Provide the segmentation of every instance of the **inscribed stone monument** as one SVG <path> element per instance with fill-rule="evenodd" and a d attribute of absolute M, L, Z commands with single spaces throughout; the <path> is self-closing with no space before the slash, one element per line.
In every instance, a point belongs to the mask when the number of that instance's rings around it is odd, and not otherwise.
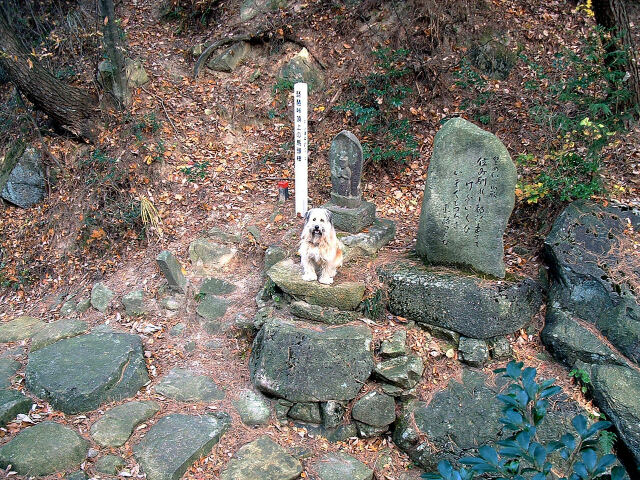
<path fill-rule="evenodd" d="M 349 131 L 343 130 L 334 139 L 330 147 L 329 158 L 332 183 L 331 202 L 324 206 L 333 213 L 334 224 L 338 229 L 352 233 L 360 232 L 363 228 L 372 224 L 375 218 L 375 204 L 362 200 L 361 185 L 360 186 L 363 163 L 363 154 L 361 145 L 357 138 Z"/>
<path fill-rule="evenodd" d="M 450 120 L 439 130 L 434 139 L 433 153 L 430 161 L 421 212 L 416 248 L 417 253 L 429 264 L 453 264 L 471 268 L 500 278 L 505 277 L 503 234 L 515 202 L 516 168 L 502 142 L 494 135 L 461 118 L 455 118 Z"/>

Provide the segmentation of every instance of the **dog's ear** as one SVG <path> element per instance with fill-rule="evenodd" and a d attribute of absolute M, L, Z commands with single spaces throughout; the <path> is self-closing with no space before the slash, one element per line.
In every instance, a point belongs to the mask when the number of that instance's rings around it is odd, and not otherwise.
<path fill-rule="evenodd" d="M 331 211 L 330 210 L 326 210 L 327 218 L 332 227 L 333 227 L 333 215 Z"/>

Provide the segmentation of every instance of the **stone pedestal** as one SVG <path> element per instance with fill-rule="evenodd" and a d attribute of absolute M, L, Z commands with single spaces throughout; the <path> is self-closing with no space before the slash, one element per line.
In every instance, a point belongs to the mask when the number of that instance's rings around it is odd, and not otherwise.
<path fill-rule="evenodd" d="M 323 206 L 333 214 L 333 222 L 336 229 L 351 233 L 357 233 L 373 223 L 375 219 L 376 206 L 371 202 L 361 201 L 359 206 L 352 208 L 344 207 L 336 205 L 331 202 Z"/>

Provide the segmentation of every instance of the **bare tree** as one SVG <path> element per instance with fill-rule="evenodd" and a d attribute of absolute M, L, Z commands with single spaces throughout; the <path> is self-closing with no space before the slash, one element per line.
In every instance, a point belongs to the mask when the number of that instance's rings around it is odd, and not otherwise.
<path fill-rule="evenodd" d="M 99 0 L 100 12 L 102 17 L 103 33 L 103 44 L 108 61 L 110 65 L 110 74 L 106 79 L 109 84 L 103 86 L 113 95 L 116 105 L 120 108 L 126 107 L 130 102 L 130 95 L 125 68 L 125 63 L 124 46 L 120 34 L 120 29 L 117 24 L 114 9 L 114 4 L 113 0 Z"/>
<path fill-rule="evenodd" d="M 97 138 L 98 129 L 95 122 L 98 111 L 98 100 L 96 96 L 88 91 L 65 83 L 59 80 L 41 65 L 37 57 L 28 51 L 19 38 L 2 12 L 0 12 L 0 66 L 22 94 L 32 102 L 36 108 L 44 112 L 61 127 L 86 140 L 93 141 Z"/>

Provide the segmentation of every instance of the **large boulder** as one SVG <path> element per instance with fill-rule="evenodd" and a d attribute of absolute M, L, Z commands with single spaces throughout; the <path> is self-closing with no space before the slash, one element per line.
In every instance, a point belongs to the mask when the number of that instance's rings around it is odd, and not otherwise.
<path fill-rule="evenodd" d="M 613 423 L 619 433 L 621 439 L 634 458 L 636 465 L 640 466 L 640 376 L 637 370 L 622 365 L 594 365 L 591 369 L 592 390 L 594 399 L 599 407 Z"/>
<path fill-rule="evenodd" d="M 85 460 L 89 445 L 78 433 L 71 429 L 55 422 L 46 421 L 23 430 L 13 439 L 0 448 L 0 467 L 5 468 L 9 465 L 20 475 L 29 476 L 43 476 L 65 471 L 77 466 Z"/>
<path fill-rule="evenodd" d="M 476 454 L 476 449 L 484 444 L 494 445 L 499 440 L 508 435 L 499 420 L 502 415 L 501 409 L 502 403 L 495 398 L 505 386 L 504 378 L 498 378 L 496 384 L 481 372 L 464 369 L 461 383 L 451 380 L 446 388 L 436 393 L 429 403 L 418 401 L 412 403 L 404 410 L 403 415 L 397 423 L 393 435 L 394 442 L 399 448 L 407 453 L 413 461 L 428 471 L 434 471 L 439 461 L 445 459 L 456 465 L 461 457 Z M 553 403 L 538 430 L 539 441 L 559 440 L 562 434 L 574 430 L 569 421 L 580 411 L 577 405 L 567 400 L 562 400 Z"/>
<path fill-rule="evenodd" d="M 107 333 L 93 333 L 64 339 L 30 353 L 25 377 L 27 388 L 36 395 L 50 402 L 53 407 L 69 414 L 94 410 L 103 403 L 131 397 L 149 380 L 144 359 L 140 336 L 113 332 Z"/>
<path fill-rule="evenodd" d="M 341 310 L 355 310 L 359 305 L 364 295 L 365 287 L 364 282 L 345 282 L 328 285 L 322 284 L 317 281 L 306 281 L 302 279 L 302 265 L 294 263 L 290 258 L 276 264 L 268 270 L 267 275 L 281 290 L 294 297 L 305 301 L 308 303 L 322 306 L 335 307 Z"/>
<path fill-rule="evenodd" d="M 422 266 L 416 266 L 403 262 L 384 266 L 378 269 L 379 278 L 388 286 L 389 309 L 392 313 L 405 317 L 427 326 L 433 326 L 453 331 L 470 338 L 485 339 L 512 333 L 527 325 L 542 305 L 542 289 L 538 284 L 530 279 L 519 281 L 488 281 L 469 276 L 458 275 L 451 273 L 434 271 Z"/>
<path fill-rule="evenodd" d="M 294 83 L 303 82 L 308 84 L 310 92 L 323 86 L 324 80 L 323 75 L 313 62 L 309 53 L 306 48 L 302 48 L 291 60 L 282 67 L 279 74 L 280 78 L 287 80 Z"/>
<path fill-rule="evenodd" d="M 15 148 L 10 151 L 0 163 L 0 195 L 7 201 L 21 208 L 28 208 L 42 200 L 46 194 L 45 181 L 40 155 L 35 148 L 18 144 Z"/>
<path fill-rule="evenodd" d="M 640 214 L 630 209 L 618 207 L 603 207 L 586 201 L 578 201 L 573 203 L 559 216 L 545 242 L 545 253 L 550 269 L 549 303 L 552 310 L 561 309 L 597 327 L 623 354 L 636 363 L 640 363 L 640 308 L 636 299 L 626 282 L 637 283 L 640 279 L 640 267 L 633 261 L 634 253 L 625 251 L 625 246 L 630 240 L 625 232 L 631 226 L 635 232 L 640 228 Z"/>
<path fill-rule="evenodd" d="M 515 204 L 516 169 L 505 146 L 496 136 L 461 118 L 453 118 L 445 123 L 434 138 L 433 151 L 429 164 L 417 235 L 416 252 L 429 264 L 458 265 L 471 268 L 501 278 L 505 276 L 503 236 L 507 223 Z"/>
<path fill-rule="evenodd" d="M 253 383 L 262 391 L 293 402 L 318 402 L 332 400 L 350 400 L 354 398 L 370 375 L 373 368 L 373 358 L 371 350 L 372 335 L 368 327 L 361 325 L 325 326 L 310 326 L 298 323 L 294 324 L 281 320 L 271 320 L 266 323 L 255 338 L 250 361 L 250 372 Z"/>
<path fill-rule="evenodd" d="M 251 47 L 248 42 L 243 41 L 235 43 L 211 59 L 208 63 L 208 67 L 215 71 L 226 72 L 233 72 L 246 56 L 250 53 Z"/>
<path fill-rule="evenodd" d="M 223 411 L 214 415 L 197 415 L 172 414 L 161 418 L 138 444 L 133 447 L 134 456 L 140 465 L 148 480 L 179 480 L 191 465 L 202 456 L 208 454 L 231 424 L 231 417 Z"/>
<path fill-rule="evenodd" d="M 614 424 L 622 441 L 640 467 L 640 431 L 639 427 L 640 368 L 640 306 L 634 288 L 640 280 L 640 270 L 633 246 L 635 241 L 632 234 L 640 229 L 640 213 L 629 208 L 617 206 L 604 207 L 587 201 L 577 201 L 568 206 L 557 219 L 545 242 L 545 253 L 549 269 L 549 299 L 542 339 L 554 356 L 572 368 L 584 370 L 591 378 L 591 391 L 596 404 Z"/>

